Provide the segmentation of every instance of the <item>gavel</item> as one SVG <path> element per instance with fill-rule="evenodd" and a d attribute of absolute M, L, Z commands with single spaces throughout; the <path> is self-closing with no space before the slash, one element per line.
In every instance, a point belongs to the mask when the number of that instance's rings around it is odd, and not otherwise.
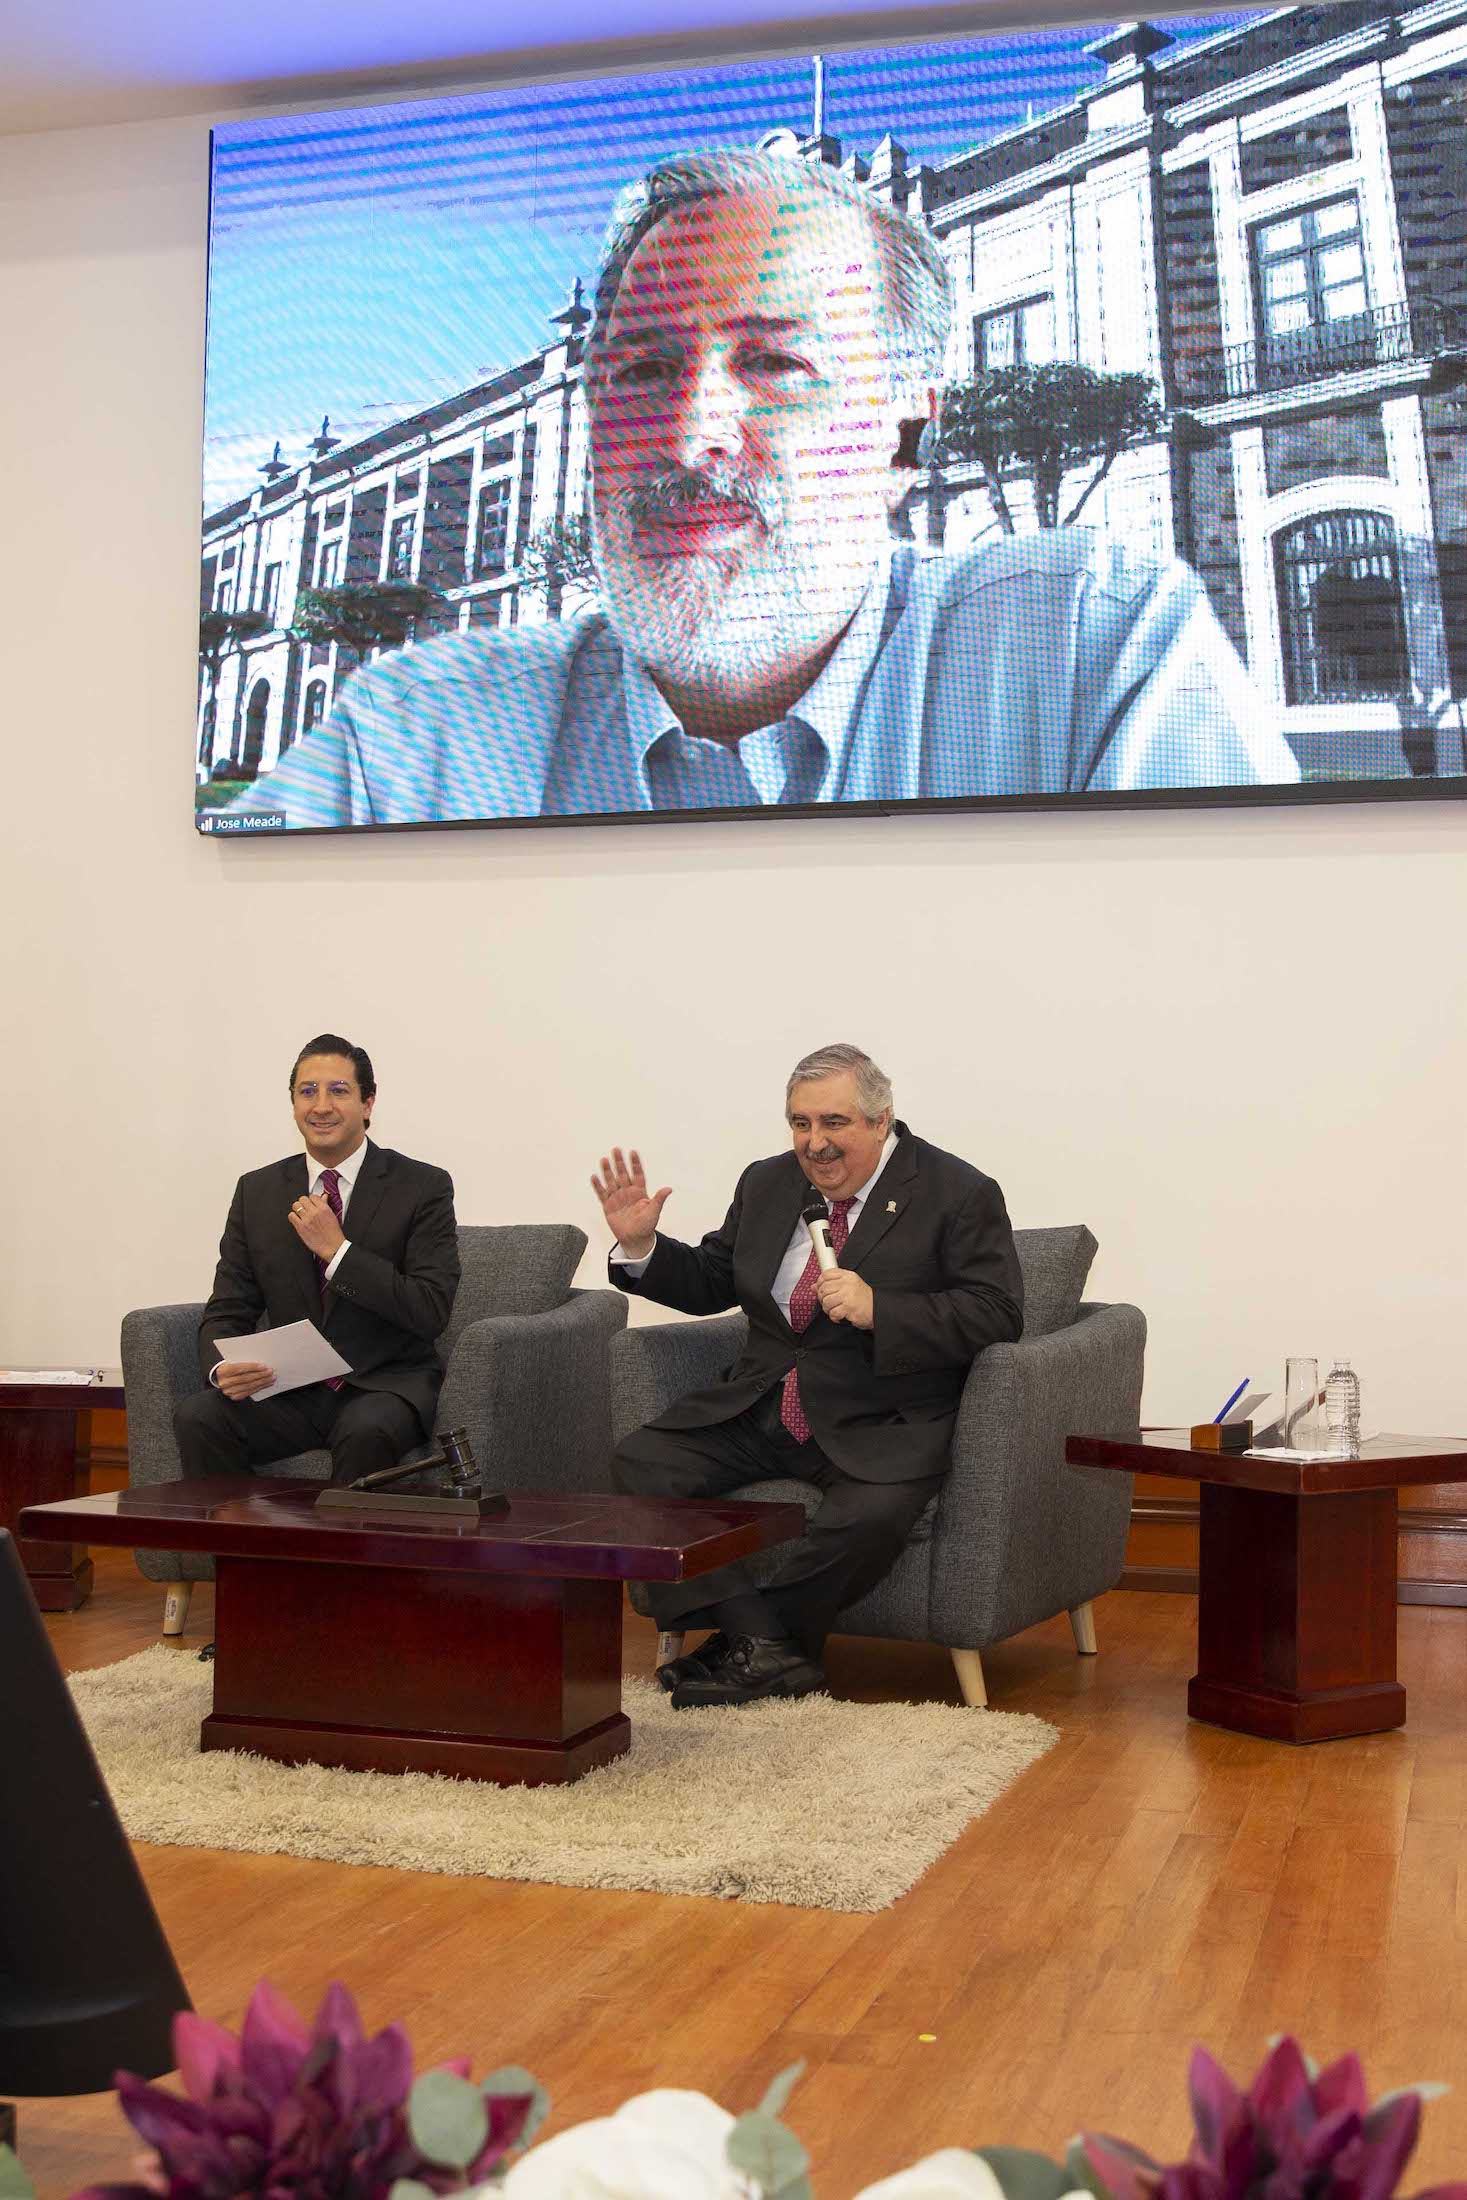
<path fill-rule="evenodd" d="M 353 1490 L 372 1490 L 419 1473 L 446 1468 L 449 1476 L 448 1486 L 443 1494 L 457 1498 L 477 1499 L 483 1496 L 482 1478 L 466 1429 L 460 1427 L 435 1432 L 441 1450 L 429 1458 L 404 1463 L 360 1477 L 346 1486 Z"/>

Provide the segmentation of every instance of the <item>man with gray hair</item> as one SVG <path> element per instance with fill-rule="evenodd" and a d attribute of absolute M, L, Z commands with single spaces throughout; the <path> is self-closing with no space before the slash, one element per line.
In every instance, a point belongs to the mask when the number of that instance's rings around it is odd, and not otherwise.
<path fill-rule="evenodd" d="M 328 726 L 298 747 L 236 809 L 272 812 L 294 826 L 719 808 L 1296 780 L 1297 764 L 1265 715 L 1193 572 L 1073 528 L 922 559 L 892 529 L 917 475 L 921 437 L 936 415 L 952 304 L 949 270 L 930 232 L 832 167 L 763 151 L 729 149 L 670 157 L 622 199 L 612 224 L 586 357 L 595 559 L 604 609 L 558 623 L 466 632 L 381 658 L 350 681 Z"/>
<path fill-rule="evenodd" d="M 770 1583 L 758 1590 L 741 1563 L 649 1593 L 660 1630 L 712 1630 L 696 1653 L 664 1663 L 658 1675 L 678 1708 L 804 1695 L 824 1687 L 821 1647 L 837 1616 L 882 1579 L 947 1472 L 953 1423 L 971 1362 L 991 1343 L 1017 1340 L 1022 1328 L 1022 1280 L 1001 1190 L 990 1177 L 918 1137 L 894 1117 L 891 1082 L 863 1050 L 843 1043 L 818 1049 L 794 1067 L 785 1096 L 792 1149 L 744 1169 L 723 1224 L 691 1247 L 659 1229 L 671 1186 L 650 1192 L 639 1153 L 613 1148 L 591 1180 L 615 1239 L 608 1270 L 616 1286 L 695 1316 L 741 1307 L 749 1323 L 746 1347 L 719 1383 L 689 1395 L 617 1447 L 612 1474 L 619 1489 L 648 1497 L 716 1497 L 753 1482 L 791 1477 L 816 1485 L 821 1501 Z M 822 1272 L 806 1225 L 812 1208 L 827 1215 L 837 1265 Z"/>

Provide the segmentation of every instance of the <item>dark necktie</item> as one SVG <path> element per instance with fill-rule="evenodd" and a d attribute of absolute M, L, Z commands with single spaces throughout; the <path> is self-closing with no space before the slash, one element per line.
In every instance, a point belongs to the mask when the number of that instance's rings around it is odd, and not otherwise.
<path fill-rule="evenodd" d="M 339 1172 L 328 1168 L 322 1172 L 321 1187 L 329 1207 L 340 1226 L 344 1221 L 344 1210 L 339 1188 Z M 326 1273 L 327 1263 L 318 1256 L 314 1256 L 320 1292 L 323 1302 L 328 1288 Z M 337 1391 L 342 1387 L 343 1377 L 327 1378 L 327 1387 Z"/>
<path fill-rule="evenodd" d="M 322 1172 L 321 1187 L 329 1207 L 339 1225 L 343 1224 L 344 1210 L 339 1189 L 339 1173 L 329 1168 Z M 326 1269 L 327 1263 L 318 1256 L 314 1255 L 320 1291 L 324 1297 L 327 1288 Z"/>
<path fill-rule="evenodd" d="M 818 1307 L 817 1284 L 820 1270 L 813 1247 L 809 1259 L 791 1294 L 788 1319 L 796 1333 L 803 1333 L 813 1319 Z M 799 1397 L 797 1370 L 792 1367 L 784 1380 L 781 1404 L 781 1421 L 788 1432 L 798 1444 L 808 1441 L 812 1432 Z M 847 1241 L 849 1212 L 855 1201 L 852 1197 L 831 1202 L 829 1231 L 832 1248 L 838 1255 Z"/>

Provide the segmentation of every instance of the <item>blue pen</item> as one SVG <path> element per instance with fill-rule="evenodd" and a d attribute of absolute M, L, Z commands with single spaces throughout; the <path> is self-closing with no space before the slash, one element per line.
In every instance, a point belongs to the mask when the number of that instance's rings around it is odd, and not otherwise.
<path fill-rule="evenodd" d="M 1243 1395 L 1247 1388 L 1249 1378 L 1245 1377 L 1228 1399 L 1224 1406 L 1216 1416 L 1214 1425 L 1223 1422 L 1232 1408 Z"/>

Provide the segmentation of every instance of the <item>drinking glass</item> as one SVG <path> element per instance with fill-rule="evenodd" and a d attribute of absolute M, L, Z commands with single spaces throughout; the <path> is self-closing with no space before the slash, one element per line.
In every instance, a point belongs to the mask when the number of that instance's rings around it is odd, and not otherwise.
<path fill-rule="evenodd" d="M 1285 1402 L 1282 1438 L 1284 1448 L 1301 1451 L 1315 1451 L 1321 1448 L 1322 1432 L 1319 1403 L 1319 1374 L 1317 1357 L 1288 1357 L 1286 1361 Z"/>

